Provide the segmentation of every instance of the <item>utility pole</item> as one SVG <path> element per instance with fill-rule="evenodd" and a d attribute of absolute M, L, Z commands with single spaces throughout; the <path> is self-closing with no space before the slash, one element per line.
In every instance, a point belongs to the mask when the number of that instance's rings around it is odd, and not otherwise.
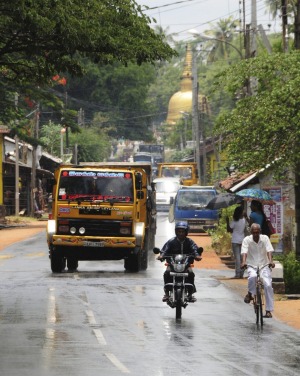
<path fill-rule="evenodd" d="M 15 135 L 15 215 L 18 216 L 20 211 L 20 204 L 19 195 L 20 197 L 19 188 L 19 139 L 18 135 Z"/>
<path fill-rule="evenodd" d="M 200 161 L 200 152 L 199 148 L 200 148 L 199 120 L 198 97 L 199 88 L 198 86 L 197 67 L 197 63 L 196 59 L 197 59 L 195 48 L 193 51 L 192 58 L 192 77 L 193 81 L 192 86 L 193 84 L 192 91 L 192 118 L 193 128 L 195 131 L 195 142 L 196 158 L 197 168 L 199 177 L 201 176 Z M 201 180 L 200 183 L 201 185 Z"/>
<path fill-rule="evenodd" d="M 67 153 L 69 153 L 69 133 L 67 123 L 65 127 L 66 131 L 66 145 Z M 68 96 L 67 91 L 65 91 L 65 113 L 67 109 Z"/>
<path fill-rule="evenodd" d="M 20 196 L 19 189 L 19 138 L 17 134 L 15 136 L 15 215 L 18 216 L 20 211 L 19 196 Z M 15 93 L 15 105 L 16 111 L 18 108 L 18 100 L 19 94 L 17 93 Z"/>
<path fill-rule="evenodd" d="M 206 154 L 206 140 L 205 125 L 204 121 L 205 107 L 205 102 L 206 98 L 204 97 L 203 96 L 201 103 L 201 111 L 199 115 L 200 123 L 200 143 L 202 146 L 202 170 L 201 183 L 202 185 L 206 185 L 206 165 L 207 161 Z"/>
<path fill-rule="evenodd" d="M 251 24 L 252 32 L 251 49 L 250 53 L 251 57 L 253 57 L 257 56 L 257 11 L 256 0 L 252 0 L 251 3 Z"/>
<path fill-rule="evenodd" d="M 288 18 L 287 15 L 287 1 L 285 0 L 281 0 L 282 20 L 282 38 L 283 48 L 283 52 L 286 53 L 288 52 L 288 48 L 287 33 Z"/>
<path fill-rule="evenodd" d="M 32 157 L 32 163 L 31 184 L 31 216 L 34 216 L 35 210 L 35 195 L 37 191 L 36 184 L 36 178 L 37 158 L 37 146 L 33 144 Z M 39 124 L 40 108 L 38 103 L 37 106 L 35 113 L 35 121 L 34 134 L 34 138 L 37 142 L 38 138 Z"/>

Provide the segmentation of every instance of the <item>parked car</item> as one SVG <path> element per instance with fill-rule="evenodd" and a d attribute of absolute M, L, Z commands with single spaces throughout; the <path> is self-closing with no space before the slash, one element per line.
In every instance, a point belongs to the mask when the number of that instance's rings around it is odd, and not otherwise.
<path fill-rule="evenodd" d="M 158 178 L 154 179 L 156 194 L 156 207 L 157 211 L 169 211 L 171 203 L 172 202 L 173 202 L 177 192 L 180 187 L 180 179 L 178 178 L 170 178 L 166 177 L 164 178 Z"/>
<path fill-rule="evenodd" d="M 190 228 L 190 232 L 206 232 L 217 227 L 219 216 L 218 210 L 207 209 L 206 206 L 210 200 L 217 195 L 216 189 L 212 186 L 202 186 L 195 185 L 191 186 L 184 186 L 179 189 L 169 211 L 169 222 L 178 221 L 187 221 Z"/>

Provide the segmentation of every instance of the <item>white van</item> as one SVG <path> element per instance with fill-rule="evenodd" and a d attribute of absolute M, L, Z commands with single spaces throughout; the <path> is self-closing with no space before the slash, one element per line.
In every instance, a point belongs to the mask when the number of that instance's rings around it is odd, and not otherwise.
<path fill-rule="evenodd" d="M 174 199 L 178 190 L 181 186 L 179 178 L 163 177 L 159 178 L 154 179 L 156 194 L 156 207 L 157 211 L 169 211 L 170 206 Z"/>

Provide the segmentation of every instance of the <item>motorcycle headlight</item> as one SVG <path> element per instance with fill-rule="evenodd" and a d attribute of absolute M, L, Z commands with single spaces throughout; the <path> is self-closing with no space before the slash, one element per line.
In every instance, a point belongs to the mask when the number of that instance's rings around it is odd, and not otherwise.
<path fill-rule="evenodd" d="M 174 264 L 174 270 L 177 272 L 183 272 L 185 268 L 185 265 L 183 264 Z"/>
<path fill-rule="evenodd" d="M 175 262 L 177 263 L 181 263 L 183 260 L 183 255 L 179 254 L 178 253 L 175 257 Z"/>

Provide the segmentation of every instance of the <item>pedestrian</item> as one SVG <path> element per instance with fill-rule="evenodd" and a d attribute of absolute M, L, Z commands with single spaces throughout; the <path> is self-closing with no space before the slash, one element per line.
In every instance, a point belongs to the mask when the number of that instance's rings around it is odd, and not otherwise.
<path fill-rule="evenodd" d="M 256 200 L 252 200 L 250 206 L 251 212 L 249 216 L 248 222 L 250 226 L 254 223 L 256 223 L 260 225 L 260 227 L 262 227 L 263 221 L 265 217 L 265 216 L 261 202 L 260 202 Z"/>
<path fill-rule="evenodd" d="M 235 260 L 235 274 L 234 278 L 243 278 L 244 270 L 245 269 L 241 269 L 241 249 L 245 231 L 246 221 L 244 217 L 243 209 L 242 205 L 235 208 L 233 215 L 233 219 L 230 223 L 228 217 L 226 217 L 227 227 L 227 231 L 231 233 L 232 235 L 231 241 L 232 245 L 232 250 Z"/>
<path fill-rule="evenodd" d="M 261 228 L 259 224 L 253 223 L 251 226 L 251 235 L 245 237 L 242 244 L 242 262 L 241 267 L 244 268 L 249 264 L 249 265 L 261 267 L 268 264 L 273 268 L 275 267 L 272 257 L 272 253 L 274 250 L 268 236 L 261 234 Z M 269 267 L 266 267 L 261 270 L 261 275 L 263 282 L 266 301 L 266 309 L 265 318 L 272 318 L 272 312 L 274 309 L 274 295 L 272 285 L 271 271 Z M 250 302 L 256 294 L 256 270 L 250 267 L 247 268 L 248 276 L 248 292 L 244 299 L 245 304 Z"/>
<path fill-rule="evenodd" d="M 271 222 L 267 218 L 264 212 L 262 203 L 256 200 L 252 200 L 250 205 L 251 211 L 251 212 L 248 219 L 246 215 L 246 219 L 251 227 L 252 223 L 256 223 L 260 225 L 261 229 L 261 234 L 266 235 L 270 238 L 270 237 L 275 231 L 272 226 Z"/>

